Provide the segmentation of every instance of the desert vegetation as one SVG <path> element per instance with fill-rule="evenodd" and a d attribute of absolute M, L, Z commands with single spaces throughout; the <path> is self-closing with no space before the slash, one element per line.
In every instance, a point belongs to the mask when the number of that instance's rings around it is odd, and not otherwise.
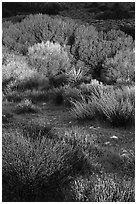
<path fill-rule="evenodd" d="M 113 4 L 94 3 L 85 3 L 67 3 L 28 3 L 28 13 L 20 16 L 14 9 L 14 3 L 3 3 L 3 16 L 9 18 L 3 18 L 2 33 L 2 105 L 3 109 L 2 116 L 2 198 L 4 202 L 93 202 L 135 202 L 135 149 L 134 145 L 135 117 L 135 43 L 134 36 L 122 30 L 118 23 L 116 27 L 105 27 L 107 23 L 106 15 L 116 20 L 122 20 L 126 14 L 128 19 L 133 18 L 134 5 L 129 3 Z M 93 16 L 93 23 L 74 16 L 76 7 L 80 16 L 81 9 L 87 10 L 86 14 L 94 8 L 99 12 L 103 9 L 104 13 Z M 20 13 L 20 5 L 24 10 L 26 5 L 22 3 L 16 3 Z M 96 19 L 103 19 L 104 25 L 96 24 Z M 121 14 L 115 14 L 116 6 Z M 36 6 L 40 13 L 36 13 Z M 12 7 L 9 13 L 8 7 Z M 113 16 L 109 14 L 111 9 Z M 72 18 L 68 18 L 71 13 Z"/>

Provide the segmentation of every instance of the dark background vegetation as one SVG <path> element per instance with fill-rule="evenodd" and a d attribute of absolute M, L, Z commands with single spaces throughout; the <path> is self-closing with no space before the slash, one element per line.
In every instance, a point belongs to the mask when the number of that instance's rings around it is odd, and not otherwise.
<path fill-rule="evenodd" d="M 18 22 L 22 20 L 26 15 L 31 14 L 35 14 L 39 13 L 51 15 L 59 15 L 72 18 L 73 19 L 75 19 L 92 24 L 98 29 L 102 28 L 102 26 L 105 31 L 106 30 L 110 27 L 111 28 L 120 29 L 135 38 L 135 21 L 134 23 L 135 15 L 135 3 L 133 2 L 106 2 L 108 3 L 102 2 L 67 2 L 69 3 L 63 2 L 3 2 L 2 5 L 2 14 L 3 20 L 4 22 L 5 18 L 9 17 L 12 22 Z M 107 25 L 105 21 L 101 22 L 100 21 L 100 20 L 108 20 Z"/>
<path fill-rule="evenodd" d="M 94 2 L 73 2 L 75 3 L 70 2 L 66 3 L 66 2 L 20 2 L 3 2 L 2 5 L 3 10 L 2 15 L 4 17 L 8 17 L 16 15 L 22 13 L 38 13 L 40 12 L 44 14 L 54 15 L 59 14 L 62 10 L 66 11 L 76 9 L 81 9 L 85 10 L 85 12 L 89 13 L 93 12 L 98 13 L 102 12 L 102 15 L 101 14 L 96 16 L 97 19 L 115 19 L 130 18 L 134 18 L 135 16 L 135 3 L 133 2 L 128 3 L 118 2 L 110 2 L 106 3 Z M 103 13 L 104 11 L 105 13 L 104 15 Z"/>

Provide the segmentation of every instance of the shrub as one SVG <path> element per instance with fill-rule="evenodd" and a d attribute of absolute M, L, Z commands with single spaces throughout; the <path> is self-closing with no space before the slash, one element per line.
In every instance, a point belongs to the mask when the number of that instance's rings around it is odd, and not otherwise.
<path fill-rule="evenodd" d="M 68 72 L 65 74 L 69 77 L 68 78 L 69 83 L 73 84 L 74 86 L 78 85 L 86 80 L 86 76 L 88 72 L 88 66 L 87 68 L 85 64 L 84 63 L 84 62 L 78 60 L 75 66 L 74 64 L 69 71 L 68 69 Z"/>
<path fill-rule="evenodd" d="M 5 45 L 11 49 L 16 50 L 17 50 L 21 53 L 26 54 L 27 51 L 29 47 L 35 44 L 43 42 L 47 42 L 49 40 L 54 40 L 64 44 L 67 38 L 72 35 L 75 25 L 75 23 L 71 20 L 62 20 L 61 18 L 57 19 L 52 18 L 47 15 L 38 14 L 36 15 L 30 15 L 24 19 L 21 23 L 17 23 L 14 25 L 10 25 L 9 28 L 5 28 L 3 31 L 3 45 Z"/>
<path fill-rule="evenodd" d="M 118 82 L 130 81 L 131 82 L 135 80 L 135 56 L 134 52 L 128 49 L 128 50 L 121 51 L 117 52 L 117 54 L 113 57 L 115 58 L 107 58 L 104 62 L 102 66 L 103 67 L 102 71 L 102 75 L 101 77 L 103 81 L 108 83 L 113 81 Z"/>
<path fill-rule="evenodd" d="M 107 57 L 111 57 L 115 55 L 118 50 L 123 50 L 127 48 L 133 48 L 134 44 L 133 40 L 131 36 L 127 36 L 124 32 L 120 31 L 111 30 L 110 32 L 106 33 L 101 32 L 97 32 L 93 26 L 81 26 L 76 29 L 75 34 L 75 42 L 73 46 L 72 47 L 71 52 L 75 57 L 78 60 L 82 60 L 85 64 L 90 66 L 90 72 L 93 76 L 94 78 L 99 77 L 100 77 L 101 66 L 104 61 Z"/>
<path fill-rule="evenodd" d="M 31 138 L 25 138 L 19 131 L 13 132 L 4 133 L 3 138 L 3 166 L 2 164 L 3 172 L 3 201 L 14 202 L 33 202 L 52 201 L 56 202 L 61 201 L 65 201 L 66 197 L 67 197 L 64 193 L 64 187 L 66 188 L 69 184 L 75 174 L 82 171 L 86 164 L 86 159 L 82 152 L 76 147 L 72 144 L 67 144 L 64 140 L 60 141 L 56 139 L 52 140 L 46 137 L 46 134 L 44 137 L 40 137 L 34 140 L 29 139 Z"/>
<path fill-rule="evenodd" d="M 9 51 L 9 50 L 6 46 L 2 46 L 2 65 L 7 65 L 9 63 L 18 59 L 19 61 L 19 55 L 14 54 L 14 53 Z"/>
<path fill-rule="evenodd" d="M 17 106 L 15 110 L 16 113 L 18 114 L 33 113 L 37 112 L 37 108 L 31 103 L 33 102 L 27 99 L 25 99 L 21 101 Z"/>
<path fill-rule="evenodd" d="M 41 72 L 47 76 L 49 77 L 53 77 L 59 73 L 66 70 L 71 66 L 69 58 L 67 53 L 60 44 L 47 41 L 46 43 L 43 42 L 39 44 L 36 44 L 28 49 L 28 53 L 29 59 L 30 64 L 34 67 L 40 72 Z"/>
<path fill-rule="evenodd" d="M 27 63 L 26 58 L 25 58 L 21 56 L 13 56 L 13 59 L 5 65 L 2 66 L 2 76 L 3 84 L 5 84 L 7 80 L 8 81 L 12 81 L 12 83 L 18 84 L 18 83 L 27 78 L 29 78 L 35 75 L 33 74 L 36 74 L 36 70 L 33 69 L 33 70 L 29 67 Z"/>
<path fill-rule="evenodd" d="M 3 90 L 7 95 L 7 93 L 12 91 L 13 90 L 24 91 L 28 89 L 33 90 L 33 89 L 44 90 L 48 90 L 50 85 L 49 79 L 42 74 L 43 73 L 38 73 L 37 70 L 28 66 L 27 60 L 25 57 L 17 55 L 11 54 L 9 54 L 9 59 L 7 59 L 2 67 L 2 80 Z M 7 56 L 8 58 L 8 55 Z"/>

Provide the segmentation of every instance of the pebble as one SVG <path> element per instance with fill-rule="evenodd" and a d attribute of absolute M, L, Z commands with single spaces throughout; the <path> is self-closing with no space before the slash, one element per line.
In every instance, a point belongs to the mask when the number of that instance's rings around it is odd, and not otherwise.
<path fill-rule="evenodd" d="M 112 139 L 118 139 L 118 137 L 114 135 L 114 136 L 109 137 Z"/>
<path fill-rule="evenodd" d="M 105 145 L 109 145 L 111 143 L 109 142 L 105 142 Z"/>

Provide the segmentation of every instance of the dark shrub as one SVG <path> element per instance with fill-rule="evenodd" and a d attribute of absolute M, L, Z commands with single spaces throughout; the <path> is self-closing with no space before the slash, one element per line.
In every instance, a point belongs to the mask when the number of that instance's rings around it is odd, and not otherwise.
<path fill-rule="evenodd" d="M 24 137 L 20 132 L 16 131 L 17 132 L 8 132 L 3 135 L 3 166 L 2 164 L 3 172 L 2 170 L 3 176 L 3 201 L 14 202 L 29 202 L 33 201 L 42 202 L 54 201 L 55 202 L 64 201 L 71 198 L 64 193 L 64 187 L 66 188 L 75 175 L 79 174 L 83 174 L 84 169 L 90 166 L 87 160 L 85 155 L 78 146 L 72 143 L 68 143 L 63 140 L 52 139 L 48 138 L 44 134 L 44 137 L 39 134 L 39 138 L 33 140 L 28 137 Z"/>
<path fill-rule="evenodd" d="M 27 17 L 20 23 L 16 23 L 15 25 L 11 25 L 7 28 L 3 29 L 3 45 L 5 45 L 11 49 L 16 50 L 17 50 L 21 53 L 26 54 L 28 48 L 36 43 L 41 43 L 42 41 L 46 42 L 49 40 L 54 40 L 64 44 L 68 37 L 72 35 L 75 25 L 75 23 L 71 20 L 63 20 L 58 18 L 56 19 L 52 18 L 47 15 L 38 14 L 36 15 L 31 15 Z"/>

